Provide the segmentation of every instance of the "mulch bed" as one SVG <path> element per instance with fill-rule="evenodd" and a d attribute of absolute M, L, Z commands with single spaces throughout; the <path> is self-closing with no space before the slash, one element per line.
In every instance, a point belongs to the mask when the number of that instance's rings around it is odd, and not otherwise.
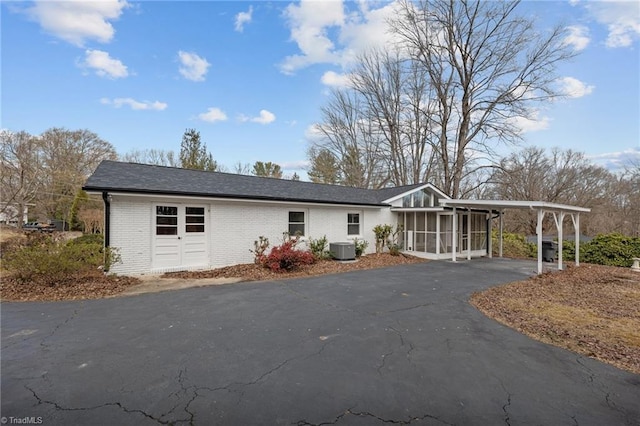
<path fill-rule="evenodd" d="M 300 269 L 287 272 L 276 272 L 256 264 L 242 264 L 205 271 L 175 272 L 163 274 L 163 277 L 172 278 L 184 278 L 188 279 L 241 277 L 245 281 L 255 281 L 278 280 L 289 278 L 303 277 L 377 268 L 400 265 L 426 262 L 426 259 L 402 254 L 396 257 L 384 252 L 384 254 L 372 254 L 360 257 L 356 261 L 344 262 L 339 262 L 331 260 L 323 260 L 310 265 L 304 266 Z"/>
<path fill-rule="evenodd" d="M 3 276 L 0 285 L 0 294 L 2 301 L 51 301 L 97 299 L 113 296 L 122 292 L 131 286 L 141 282 L 138 278 L 123 276 L 108 276 L 99 271 L 85 273 L 76 277 L 72 280 L 54 285 L 47 285 L 35 282 L 21 282 L 9 276 Z"/>
<path fill-rule="evenodd" d="M 471 303 L 488 316 L 537 340 L 562 347 L 636 373 L 640 374 L 640 273 L 624 268 L 595 265 L 584 265 L 559 272 L 550 272 L 526 280 L 492 288 L 472 296 Z"/>
<path fill-rule="evenodd" d="M 3 301 L 48 301 L 98 299 L 118 295 L 128 288 L 141 282 L 138 278 L 123 276 L 108 276 L 97 270 L 74 277 L 68 281 L 51 285 L 34 282 L 23 283 L 9 276 L 3 276 L 0 282 L 0 296 Z M 304 277 L 398 265 L 425 262 L 425 259 L 405 255 L 393 256 L 386 254 L 377 255 L 373 254 L 361 257 L 355 262 L 339 262 L 328 260 L 318 262 L 295 271 L 287 272 L 274 272 L 259 265 L 251 264 L 243 264 L 211 270 L 168 273 L 162 276 L 166 278 L 198 279 L 209 278 L 232 277 L 240 278 L 244 281 L 257 281 L 278 280 L 297 277 Z"/>

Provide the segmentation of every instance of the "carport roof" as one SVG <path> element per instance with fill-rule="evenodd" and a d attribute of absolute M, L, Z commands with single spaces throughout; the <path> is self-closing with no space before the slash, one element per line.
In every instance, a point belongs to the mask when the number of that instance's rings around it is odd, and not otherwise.
<path fill-rule="evenodd" d="M 559 237 L 558 260 L 558 269 L 562 269 L 562 244 L 563 216 L 568 213 L 571 216 L 576 236 L 580 235 L 579 226 L 579 219 L 580 213 L 586 212 L 590 212 L 591 209 L 582 207 L 539 201 L 497 200 L 480 200 L 458 199 L 453 200 L 444 198 L 439 200 L 441 205 L 447 207 L 458 208 L 479 209 L 495 211 L 500 211 L 500 256 L 502 256 L 502 210 L 511 209 L 531 210 L 536 212 L 537 216 L 537 242 L 538 272 L 540 275 L 543 270 L 542 231 L 542 222 L 546 213 L 552 213 Z M 575 255 L 576 261 L 576 265 L 579 265 L 579 238 L 576 237 Z M 452 253 L 452 260 L 456 261 L 455 242 L 454 237 L 454 249 Z M 454 234 L 456 233 L 455 220 L 454 222 Z M 470 251 L 467 256 L 470 258 Z"/>
<path fill-rule="evenodd" d="M 590 212 L 592 209 L 569 205 L 538 201 L 504 200 L 482 200 L 460 199 L 449 199 L 443 198 L 439 200 L 441 206 L 450 207 L 463 208 L 486 209 L 494 210 L 515 209 L 521 209 L 542 210 L 552 212 L 578 213 L 585 212 Z"/>

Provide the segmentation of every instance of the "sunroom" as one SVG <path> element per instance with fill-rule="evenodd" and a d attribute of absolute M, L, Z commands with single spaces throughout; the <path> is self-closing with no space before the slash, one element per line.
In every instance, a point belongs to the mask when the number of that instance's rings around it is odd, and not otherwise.
<path fill-rule="evenodd" d="M 441 199 L 451 199 L 445 194 L 430 183 L 399 195 L 389 201 L 392 206 L 391 210 L 397 215 L 397 223 L 401 231 L 396 238 L 401 250 L 414 255 L 431 259 L 446 259 L 451 258 L 454 251 L 462 257 L 475 257 L 486 256 L 490 247 L 489 235 L 491 215 L 491 211 L 474 209 L 456 210 L 442 206 Z"/>

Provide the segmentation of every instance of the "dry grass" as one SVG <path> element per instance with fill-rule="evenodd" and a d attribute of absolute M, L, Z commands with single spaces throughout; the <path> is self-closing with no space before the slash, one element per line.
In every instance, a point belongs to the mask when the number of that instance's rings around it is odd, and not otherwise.
<path fill-rule="evenodd" d="M 544 274 L 530 279 L 493 288 L 472 296 L 471 303 L 487 315 L 535 339 L 571 350 L 600 360 L 630 371 L 640 374 L 640 274 L 629 269 L 596 265 L 584 265 L 560 272 Z"/>

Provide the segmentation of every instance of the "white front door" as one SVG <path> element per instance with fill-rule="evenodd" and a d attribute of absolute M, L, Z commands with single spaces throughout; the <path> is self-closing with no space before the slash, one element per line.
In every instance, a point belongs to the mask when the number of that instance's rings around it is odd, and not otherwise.
<path fill-rule="evenodd" d="M 155 216 L 154 220 L 153 269 L 176 269 L 201 266 L 206 267 L 208 263 L 207 219 L 207 211 L 206 206 L 174 204 L 167 203 L 156 205 L 154 211 Z"/>

